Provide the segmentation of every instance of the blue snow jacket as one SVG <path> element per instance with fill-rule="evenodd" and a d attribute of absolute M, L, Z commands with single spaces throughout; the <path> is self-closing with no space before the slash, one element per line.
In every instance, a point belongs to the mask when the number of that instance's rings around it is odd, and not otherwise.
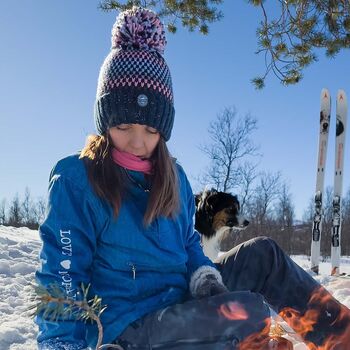
<path fill-rule="evenodd" d="M 107 307 L 101 316 L 104 332 L 103 343 L 111 343 L 131 323 L 146 314 L 175 303 L 182 302 L 187 294 L 190 277 L 197 268 L 203 265 L 216 266 L 203 254 L 199 241 L 199 234 L 194 230 L 193 219 L 195 210 L 193 193 L 183 169 L 177 164 L 180 196 L 180 210 L 175 219 L 159 217 L 148 228 L 143 228 L 143 218 L 149 194 L 130 181 L 130 187 L 122 203 L 118 217 L 114 218 L 112 207 L 95 194 L 89 182 L 84 163 L 78 154 L 60 160 L 53 169 L 50 175 L 48 203 L 46 218 L 39 230 L 43 244 L 40 256 L 42 264 L 36 274 L 37 282 L 45 286 L 57 282 L 68 298 L 78 299 L 77 291 L 82 282 L 86 285 L 91 283 L 90 294 L 99 296 Z M 96 347 L 98 333 L 96 324 L 86 323 L 72 319 L 51 322 L 38 315 L 36 321 L 39 327 L 39 333 L 37 338 L 39 349 L 81 349 L 87 346 Z M 146 185 L 143 173 L 129 170 L 129 175 L 138 182 Z"/>

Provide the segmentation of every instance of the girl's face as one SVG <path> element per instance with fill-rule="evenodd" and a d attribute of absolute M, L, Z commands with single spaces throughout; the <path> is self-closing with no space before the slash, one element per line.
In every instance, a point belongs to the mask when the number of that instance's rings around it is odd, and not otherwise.
<path fill-rule="evenodd" d="M 112 140 L 114 147 L 121 151 L 130 153 L 141 158 L 150 158 L 158 143 L 160 138 L 159 132 L 155 129 L 146 125 L 134 124 L 121 124 L 115 127 L 111 127 L 109 130 L 109 134 Z"/>

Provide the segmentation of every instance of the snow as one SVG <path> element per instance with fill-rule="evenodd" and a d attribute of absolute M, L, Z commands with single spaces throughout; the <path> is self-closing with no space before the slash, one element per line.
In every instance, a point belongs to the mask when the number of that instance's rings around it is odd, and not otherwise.
<path fill-rule="evenodd" d="M 27 309 L 32 288 L 31 285 L 34 279 L 34 273 L 39 263 L 38 255 L 41 244 L 37 232 L 26 228 L 16 228 L 0 226 L 0 317 L 1 321 L 0 330 L 0 350 L 36 349 L 36 337 L 37 329 L 31 318 L 27 315 Z"/>
<path fill-rule="evenodd" d="M 30 230 L 27 228 L 21 228 L 5 227 L 0 225 L 0 317 L 1 321 L 0 328 L 0 350 L 32 350 L 36 349 L 36 339 L 37 328 L 27 310 L 29 303 L 32 289 L 31 285 L 34 281 L 34 274 L 39 264 L 38 256 L 41 245 L 37 231 Z M 330 266 L 329 261 L 323 261 L 320 266 L 320 275 L 314 277 L 324 286 L 340 301 L 350 308 L 350 279 L 344 278 L 337 278 L 329 276 Z M 293 260 L 310 273 L 309 268 L 308 256 L 292 256 Z M 294 350 L 307 350 L 307 348 L 295 335 L 288 337 L 294 342 Z M 343 257 L 342 260 L 341 272 L 350 273 L 350 257 Z"/>

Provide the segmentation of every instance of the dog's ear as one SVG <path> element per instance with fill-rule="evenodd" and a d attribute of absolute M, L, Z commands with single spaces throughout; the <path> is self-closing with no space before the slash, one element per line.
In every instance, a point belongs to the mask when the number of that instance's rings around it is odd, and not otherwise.
<path fill-rule="evenodd" d="M 237 215 L 240 211 L 240 204 L 238 199 L 237 196 L 230 193 L 226 195 L 226 200 L 229 207 L 233 209 L 237 212 Z"/>
<path fill-rule="evenodd" d="M 198 194 L 196 194 L 194 195 L 195 199 L 195 205 L 197 209 L 202 196 L 202 192 Z"/>
<path fill-rule="evenodd" d="M 214 191 L 210 193 L 206 200 L 206 206 L 209 212 L 210 211 L 212 213 L 214 208 L 216 207 L 220 199 L 217 191 L 215 189 Z"/>

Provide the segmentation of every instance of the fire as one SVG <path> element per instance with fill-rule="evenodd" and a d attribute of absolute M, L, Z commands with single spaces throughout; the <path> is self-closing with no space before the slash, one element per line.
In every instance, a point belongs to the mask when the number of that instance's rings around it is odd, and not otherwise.
<path fill-rule="evenodd" d="M 266 319 L 265 322 L 266 325 L 262 331 L 258 334 L 253 334 L 248 337 L 242 341 L 239 345 L 238 349 L 241 350 L 293 350 L 293 343 L 287 339 L 280 336 L 275 335 L 271 335 L 270 330 L 270 326 L 271 322 L 270 319 Z"/>
<path fill-rule="evenodd" d="M 320 286 L 312 295 L 307 306 L 307 311 L 303 314 L 291 308 L 285 308 L 280 312 L 280 316 L 304 339 L 310 350 L 350 350 L 350 311 L 343 305 L 336 301 L 328 291 Z"/>
<path fill-rule="evenodd" d="M 291 308 L 285 308 L 278 314 L 300 335 L 304 338 L 306 334 L 314 330 L 314 326 L 317 322 L 319 312 L 315 310 L 308 310 L 303 317 L 299 312 Z"/>
<path fill-rule="evenodd" d="M 339 302 L 323 287 L 318 287 L 310 298 L 307 304 L 305 313 L 289 307 L 284 308 L 279 314 L 294 330 L 298 334 L 302 337 L 310 350 L 350 350 L 350 310 Z M 283 332 L 275 333 L 271 326 L 271 319 L 267 318 L 264 322 L 264 327 L 260 332 L 252 334 L 239 343 L 238 350 L 293 350 L 293 344 L 282 335 L 291 334 L 282 327 Z M 226 318 L 230 320 L 248 320 L 250 317 L 244 306 L 237 302 L 229 302 L 220 306 L 218 312 Z"/>
<path fill-rule="evenodd" d="M 282 337 L 271 337 L 267 343 L 264 349 L 268 350 L 293 350 L 293 344 L 288 340 Z"/>

